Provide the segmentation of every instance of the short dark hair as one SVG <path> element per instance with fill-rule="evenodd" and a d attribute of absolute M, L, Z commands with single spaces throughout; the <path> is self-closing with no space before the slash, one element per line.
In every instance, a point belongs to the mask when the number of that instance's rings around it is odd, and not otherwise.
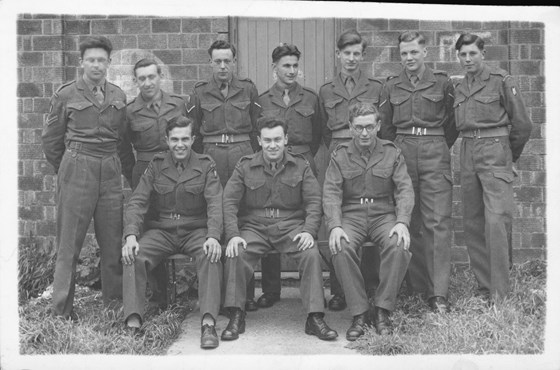
<path fill-rule="evenodd" d="M 283 128 L 284 134 L 285 136 L 287 133 L 287 129 L 288 129 L 286 121 L 284 119 L 276 117 L 262 117 L 257 120 L 257 124 L 258 136 L 260 136 L 262 131 L 262 129 L 267 128 L 271 129 L 275 127 L 280 126 Z"/>
<path fill-rule="evenodd" d="M 224 40 L 215 40 L 211 45 L 208 50 L 208 53 L 211 58 L 213 50 L 218 49 L 230 49 L 232 52 L 234 59 L 236 55 L 236 50 L 234 46 L 228 42 Z"/>
<path fill-rule="evenodd" d="M 348 46 L 358 44 L 362 44 L 362 52 L 364 52 L 367 46 L 366 40 L 354 29 L 345 32 L 340 35 L 337 41 L 337 46 L 338 50 L 341 50 Z"/>
<path fill-rule="evenodd" d="M 349 122 L 352 123 L 355 118 L 361 116 L 376 115 L 379 120 L 380 114 L 377 108 L 371 103 L 361 102 L 357 102 L 349 106 Z"/>
<path fill-rule="evenodd" d="M 403 42 L 411 42 L 415 40 L 417 40 L 419 45 L 425 45 L 425 38 L 423 35 L 416 31 L 404 31 L 404 32 L 400 34 L 398 38 L 398 42 L 399 44 Z"/>
<path fill-rule="evenodd" d="M 157 73 L 161 75 L 161 68 L 159 64 L 153 59 L 148 58 L 144 58 L 140 60 L 134 65 L 133 72 L 134 76 L 136 76 L 136 71 L 137 69 L 147 67 L 151 65 L 155 65 L 157 68 Z"/>
<path fill-rule="evenodd" d="M 475 43 L 477 47 L 481 50 L 484 50 L 484 40 L 480 37 L 474 34 L 468 33 L 462 33 L 458 39 L 455 45 L 455 50 L 459 51 L 463 45 L 470 45 L 474 43 Z"/>
<path fill-rule="evenodd" d="M 168 121 L 165 132 L 168 137 L 172 129 L 178 128 L 191 127 L 191 135 L 192 137 L 193 130 L 193 126 L 194 122 L 191 118 L 183 116 L 179 116 L 173 118 Z"/>
<path fill-rule="evenodd" d="M 282 43 L 282 44 L 278 46 L 273 50 L 272 55 L 272 59 L 273 63 L 275 63 L 280 59 L 285 56 L 294 56 L 298 58 L 298 60 L 299 60 L 301 53 L 295 45 L 291 44 Z"/>
<path fill-rule="evenodd" d="M 80 55 L 83 59 L 84 54 L 87 49 L 98 48 L 102 48 L 107 52 L 109 57 L 110 57 L 113 47 L 111 41 L 107 38 L 103 36 L 92 36 L 83 40 L 79 45 Z"/>

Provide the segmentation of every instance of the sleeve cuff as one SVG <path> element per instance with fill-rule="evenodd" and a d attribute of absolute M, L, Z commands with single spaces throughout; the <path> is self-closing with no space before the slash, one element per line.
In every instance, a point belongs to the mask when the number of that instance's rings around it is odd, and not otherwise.
<path fill-rule="evenodd" d="M 410 221 L 410 216 L 406 216 L 398 215 L 396 221 L 398 223 L 402 223 L 409 227 Z"/>

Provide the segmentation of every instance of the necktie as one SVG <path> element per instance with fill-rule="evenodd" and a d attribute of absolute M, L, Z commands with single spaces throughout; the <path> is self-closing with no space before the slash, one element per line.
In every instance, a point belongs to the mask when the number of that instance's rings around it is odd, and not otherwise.
<path fill-rule="evenodd" d="M 366 162 L 366 164 L 368 163 L 370 155 L 370 153 L 369 149 L 366 149 L 362 151 L 361 154 L 362 159 Z"/>
<path fill-rule="evenodd" d="M 93 91 L 94 95 L 100 104 L 102 104 L 104 100 L 104 96 L 101 87 L 98 86 L 94 86 Z"/>
<path fill-rule="evenodd" d="M 228 93 L 228 84 L 226 83 L 222 83 L 221 88 L 220 86 L 220 91 L 224 98 L 226 98 Z"/>
<path fill-rule="evenodd" d="M 159 113 L 160 105 L 160 101 L 154 101 L 153 103 L 152 101 L 151 108 L 157 113 Z"/>
<path fill-rule="evenodd" d="M 416 75 L 411 75 L 410 80 L 413 86 L 416 87 L 419 81 L 419 77 Z"/>
<path fill-rule="evenodd" d="M 352 92 L 355 86 L 355 84 L 353 79 L 350 75 L 349 78 L 348 76 L 345 83 L 345 87 L 349 95 Z"/>
<path fill-rule="evenodd" d="M 285 88 L 283 96 L 283 100 L 286 106 L 288 106 L 290 102 L 289 91 L 290 90 L 286 89 Z"/>
<path fill-rule="evenodd" d="M 470 75 L 468 75 L 467 78 L 467 82 L 469 90 L 471 90 L 474 83 L 474 76 Z"/>
<path fill-rule="evenodd" d="M 272 172 L 275 173 L 277 168 L 277 163 L 275 162 L 271 162 L 270 165 Z"/>
<path fill-rule="evenodd" d="M 184 168 L 183 163 L 181 162 L 177 162 L 176 166 L 179 173 L 180 175 L 183 172 Z"/>

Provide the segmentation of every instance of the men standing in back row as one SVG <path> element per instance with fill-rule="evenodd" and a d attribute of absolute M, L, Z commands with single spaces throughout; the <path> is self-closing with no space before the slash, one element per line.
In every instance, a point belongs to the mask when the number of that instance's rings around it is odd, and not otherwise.
<path fill-rule="evenodd" d="M 451 217 L 453 184 L 451 170 L 451 159 L 449 149 L 457 138 L 453 113 L 453 83 L 445 72 L 430 69 L 423 61 L 427 54 L 424 37 L 416 31 L 406 31 L 399 36 L 398 43 L 403 69 L 399 75 L 388 77 L 384 90 L 380 111 L 382 116 L 381 138 L 393 141 L 402 151 L 415 190 L 415 205 L 410 226 L 412 259 L 408 270 L 407 281 L 410 290 L 425 294 L 431 309 L 435 311 L 449 309 L 447 299 L 451 265 L 451 243 L 452 223 Z"/>
<path fill-rule="evenodd" d="M 368 76 L 360 70 L 360 63 L 364 57 L 367 43 L 356 30 L 349 30 L 340 35 L 337 41 L 336 56 L 340 63 L 340 71 L 333 80 L 327 82 L 320 88 L 319 93 L 323 107 L 322 111 L 325 115 L 323 119 L 323 131 L 324 141 L 330 153 L 341 143 L 349 142 L 353 137 L 349 126 L 349 106 L 358 102 L 370 103 L 378 108 L 383 85 L 382 81 Z M 362 271 L 366 284 L 368 295 L 372 295 L 378 281 L 378 276 L 377 266 L 379 262 L 378 251 L 374 248 L 368 248 L 365 253 Z M 332 268 L 330 274 L 331 292 L 333 296 L 329 302 L 329 309 L 337 311 L 346 308 L 346 303 L 344 294 Z"/>
<path fill-rule="evenodd" d="M 512 77 L 503 70 L 487 66 L 484 62 L 485 51 L 484 42 L 479 36 L 467 33 L 460 36 L 455 46 L 459 60 L 466 73 L 465 78 L 456 84 L 454 105 L 457 129 L 461 132 L 462 139 L 460 155 L 463 216 L 466 243 L 470 259 L 470 264 L 478 283 L 480 295 L 486 298 L 504 297 L 509 289 L 509 245 L 511 241 L 511 226 L 514 204 L 512 183 L 514 178 L 512 163 L 517 161 L 530 135 L 532 124 L 524 104 L 521 94 Z"/>

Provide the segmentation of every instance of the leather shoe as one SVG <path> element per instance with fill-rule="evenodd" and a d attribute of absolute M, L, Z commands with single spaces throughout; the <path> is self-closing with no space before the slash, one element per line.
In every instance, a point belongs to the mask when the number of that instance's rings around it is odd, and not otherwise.
<path fill-rule="evenodd" d="M 392 334 L 393 329 L 392 324 L 389 318 L 390 311 L 380 307 L 375 306 L 375 325 L 378 335 L 388 335 Z"/>
<path fill-rule="evenodd" d="M 271 307 L 274 303 L 280 300 L 280 295 L 276 293 L 264 293 L 257 301 L 257 303 L 258 307 L 263 308 L 267 308 Z"/>
<path fill-rule="evenodd" d="M 450 310 L 449 304 L 446 298 L 441 296 L 435 296 L 428 299 L 428 304 L 431 310 L 436 313 L 447 312 L 451 311 Z"/>
<path fill-rule="evenodd" d="M 334 311 L 339 311 L 344 310 L 347 306 L 344 295 L 334 295 L 329 302 L 328 305 L 329 310 Z"/>
<path fill-rule="evenodd" d="M 258 306 L 254 299 L 247 299 L 245 305 L 245 311 L 248 312 L 256 311 L 258 310 Z"/>
<path fill-rule="evenodd" d="M 354 315 L 352 323 L 346 333 L 346 339 L 349 341 L 355 341 L 356 339 L 364 334 L 364 330 L 366 325 L 371 325 L 369 314 L 369 310 L 363 313 L 355 316 Z"/>
<path fill-rule="evenodd" d="M 219 343 L 217 334 L 214 325 L 203 324 L 201 328 L 201 348 L 206 349 L 210 349 L 218 347 Z"/>
<path fill-rule="evenodd" d="M 221 339 L 226 341 L 238 339 L 239 335 L 245 332 L 245 317 L 246 313 L 239 308 L 234 307 L 230 311 L 230 319 L 226 329 L 222 332 Z"/>
<path fill-rule="evenodd" d="M 332 340 L 338 337 L 338 333 L 327 325 L 323 318 L 323 313 L 312 313 L 308 315 L 308 317 L 305 326 L 305 333 L 309 335 L 313 335 L 317 336 L 320 340 Z"/>

